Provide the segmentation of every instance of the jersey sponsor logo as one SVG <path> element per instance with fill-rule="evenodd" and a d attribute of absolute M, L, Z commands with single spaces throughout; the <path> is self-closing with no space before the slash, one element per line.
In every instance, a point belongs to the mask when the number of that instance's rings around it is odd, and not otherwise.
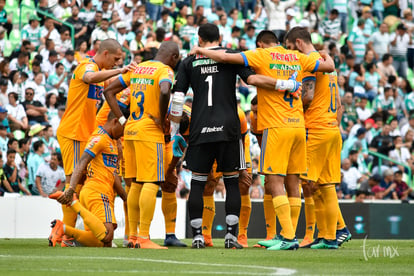
<path fill-rule="evenodd" d="M 299 60 L 296 54 L 291 53 L 287 54 L 280 53 L 276 52 L 272 52 L 270 53 L 272 60 L 277 60 L 290 62 L 295 61 L 299 61 Z"/>
<path fill-rule="evenodd" d="M 206 67 L 201 67 L 201 74 L 206 74 L 219 73 L 218 68 L 218 66 L 208 66 Z"/>
<path fill-rule="evenodd" d="M 105 87 L 94 84 L 90 84 L 89 87 L 87 98 L 96 100 L 100 100 L 101 99 L 104 88 Z"/>
<path fill-rule="evenodd" d="M 288 118 L 284 118 L 284 121 L 288 123 L 298 123 L 300 122 L 300 118 L 297 118 L 292 117 Z"/>
<path fill-rule="evenodd" d="M 292 65 L 276 64 L 270 64 L 269 67 L 272 70 L 286 70 L 301 71 L 301 65 Z"/>
<path fill-rule="evenodd" d="M 113 154 L 108 154 L 102 153 L 103 161 L 105 166 L 108 167 L 113 168 L 117 168 L 117 155 Z"/>
<path fill-rule="evenodd" d="M 134 136 L 138 134 L 138 132 L 136 131 L 127 130 L 125 134 L 125 135 L 130 136 Z M 131 118 L 130 119 L 131 121 Z"/>
<path fill-rule="evenodd" d="M 201 131 L 201 133 L 210 133 L 223 132 L 224 130 L 224 126 L 218 126 L 220 127 L 213 126 L 215 127 L 203 127 Z"/>
<path fill-rule="evenodd" d="M 193 67 L 201 66 L 206 65 L 218 64 L 217 63 L 217 62 L 211 59 L 204 59 L 200 60 L 196 60 L 192 62 Z"/>
<path fill-rule="evenodd" d="M 334 71 L 330 73 L 326 72 L 324 72 L 323 75 L 336 76 L 337 76 L 337 72 L 335 71 Z"/>
<path fill-rule="evenodd" d="M 131 84 L 141 84 L 150 85 L 154 85 L 154 79 L 142 78 L 131 78 Z"/>
<path fill-rule="evenodd" d="M 153 75 L 154 73 L 158 68 L 156 67 L 147 67 L 143 66 L 145 67 L 138 66 L 134 71 L 134 74 L 140 74 Z"/>

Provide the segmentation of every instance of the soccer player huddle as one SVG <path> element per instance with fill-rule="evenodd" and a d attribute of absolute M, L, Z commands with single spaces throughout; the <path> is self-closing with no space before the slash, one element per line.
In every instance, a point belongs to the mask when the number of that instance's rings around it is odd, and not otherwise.
<path fill-rule="evenodd" d="M 340 155 L 342 143 L 339 128 L 341 106 L 333 60 L 327 54 L 315 52 L 307 28 L 295 27 L 286 34 L 284 42 L 286 48 L 280 46 L 277 37 L 271 31 L 262 31 L 256 38 L 257 49 L 239 53 L 220 47 L 218 27 L 212 24 L 203 24 L 198 31 L 198 46 L 179 64 L 176 78 L 173 71 L 180 59 L 178 45 L 170 41 L 162 43 L 154 59 L 137 64 L 133 63 L 121 69 L 111 69 L 121 57 L 121 47 L 117 41 L 111 39 L 103 40 L 97 54 L 78 65 L 71 79 L 66 110 L 57 133 L 61 147 L 67 181 L 65 192 L 58 192 L 49 196 L 62 203 L 63 219 L 53 221 L 48 244 L 66 246 L 111 246 L 116 223 L 114 215 L 114 199 L 118 194 L 124 201 L 126 228 L 125 246 L 132 248 L 166 249 L 170 246 L 187 246 L 175 237 L 177 175 L 175 168 L 180 159 L 192 173 L 191 187 L 188 203 L 190 221 L 193 237 L 192 248 L 201 248 L 212 246 L 211 228 L 214 216 L 213 190 L 219 178 L 223 178 L 226 191 L 225 209 L 227 225 L 224 248 L 237 249 L 248 247 L 247 235 L 251 206 L 249 192 L 251 176 L 248 129 L 244 112 L 238 108 L 235 92 L 237 76 L 250 85 L 257 86 L 257 96 L 252 100 L 251 129 L 261 143 L 259 172 L 265 176 L 264 210 L 268 237 L 254 246 L 272 250 L 286 250 L 308 247 L 315 249 L 334 249 L 352 237 L 343 220 L 336 195 L 335 184 L 340 183 Z M 162 210 L 165 218 L 166 236 L 163 247 L 151 241 L 149 231 L 155 208 L 157 192 L 162 189 Z M 296 237 L 296 229 L 302 204 L 300 187 L 303 188 L 307 229 L 305 238 L 300 245 Z M 193 101 L 191 109 L 183 105 L 182 96 L 191 87 L 193 91 Z M 77 213 L 84 219 L 85 230 L 75 229 Z M 276 217 L 281 225 L 280 233 L 276 234 Z M 103 93 L 106 101 L 97 113 Z M 314 239 L 315 223 L 318 229 L 318 237 Z M 125 181 L 125 190 L 122 186 L 121 176 Z"/>

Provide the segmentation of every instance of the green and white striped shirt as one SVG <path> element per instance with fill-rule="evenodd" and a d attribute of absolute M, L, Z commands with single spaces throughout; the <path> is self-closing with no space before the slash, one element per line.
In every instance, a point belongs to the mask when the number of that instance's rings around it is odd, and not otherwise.
<path fill-rule="evenodd" d="M 354 51 L 355 51 L 355 62 L 360 64 L 363 60 L 365 54 L 367 41 L 366 37 L 363 34 L 363 30 L 357 27 L 358 28 L 354 28 L 348 38 L 348 41 L 352 42 Z"/>

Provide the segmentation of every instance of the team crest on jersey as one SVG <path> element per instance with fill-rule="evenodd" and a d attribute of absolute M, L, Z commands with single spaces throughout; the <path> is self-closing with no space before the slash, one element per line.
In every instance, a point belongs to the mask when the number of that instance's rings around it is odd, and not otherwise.
<path fill-rule="evenodd" d="M 99 142 L 101 138 L 100 136 L 95 136 L 97 137 L 93 137 L 90 142 L 87 148 L 90 149 L 91 149 Z"/>
<path fill-rule="evenodd" d="M 85 71 L 94 71 L 95 67 L 95 65 L 93 64 L 88 64 L 86 65 L 85 66 Z"/>
<path fill-rule="evenodd" d="M 114 152 L 114 148 L 112 144 L 110 142 L 109 147 L 111 152 Z"/>

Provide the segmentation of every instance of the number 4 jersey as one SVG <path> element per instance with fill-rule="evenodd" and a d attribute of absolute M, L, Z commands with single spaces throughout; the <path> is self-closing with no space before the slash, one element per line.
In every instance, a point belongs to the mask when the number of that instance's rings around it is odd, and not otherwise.
<path fill-rule="evenodd" d="M 305 127 L 308 129 L 316 129 L 337 128 L 338 126 L 336 118 L 337 116 L 337 98 L 338 94 L 337 85 L 337 76 L 336 71 L 329 73 L 316 72 L 316 73 L 304 72 L 303 81 L 310 80 L 316 80 L 314 96 L 310 106 L 304 115 L 305 121 Z M 321 58 L 318 52 L 312 52 L 309 56 L 313 58 Z"/>
<path fill-rule="evenodd" d="M 160 97 L 160 84 L 163 82 L 168 82 L 172 84 L 174 79 L 174 72 L 170 67 L 158 61 L 146 61 L 138 65 L 134 71 L 125 73 L 118 78 L 124 87 L 130 87 L 130 116 L 125 126 L 124 137 L 125 140 L 132 140 L 149 141 L 157 143 L 164 143 L 164 135 L 160 127 L 157 125 L 156 120 L 160 121 L 159 99 Z"/>
<path fill-rule="evenodd" d="M 191 145 L 222 141 L 234 141 L 240 139 L 240 122 L 238 117 L 236 95 L 236 78 L 238 74 L 246 83 L 248 77 L 255 73 L 250 69 L 242 66 L 236 65 L 218 63 L 204 56 L 198 55 L 194 55 L 186 58 L 180 65 L 175 86 L 174 91 L 186 93 L 190 85 L 194 93 L 191 118 L 189 141 Z M 226 48 L 217 47 L 213 50 L 222 50 Z"/>

